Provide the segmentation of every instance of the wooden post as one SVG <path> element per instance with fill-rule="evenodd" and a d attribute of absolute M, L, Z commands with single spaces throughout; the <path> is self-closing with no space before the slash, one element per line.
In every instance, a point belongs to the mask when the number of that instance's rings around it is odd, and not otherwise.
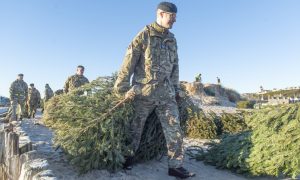
<path fill-rule="evenodd" d="M 14 132 L 10 131 L 6 131 L 5 140 L 5 157 L 4 155 L 5 161 L 5 165 L 10 169 L 13 160 L 15 155 L 18 155 L 19 149 L 19 136 Z"/>
<path fill-rule="evenodd" d="M 2 130 L 0 132 L 0 164 L 2 164 L 6 161 L 4 159 L 5 153 L 4 155 L 5 151 L 5 132 L 6 131 Z"/>
<path fill-rule="evenodd" d="M 19 155 L 19 135 L 14 132 L 10 132 L 8 135 L 8 138 L 9 148 L 8 150 L 11 154 L 10 153 L 11 157 L 15 155 Z"/>

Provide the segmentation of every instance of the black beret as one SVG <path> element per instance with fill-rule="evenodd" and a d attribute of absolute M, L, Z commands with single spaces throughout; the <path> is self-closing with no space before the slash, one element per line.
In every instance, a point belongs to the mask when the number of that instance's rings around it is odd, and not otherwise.
<path fill-rule="evenodd" d="M 161 2 L 157 7 L 157 9 L 164 10 L 162 11 L 173 13 L 177 13 L 177 8 L 175 4 L 168 2 Z"/>
<path fill-rule="evenodd" d="M 29 85 L 33 87 L 35 85 L 32 83 Z"/>
<path fill-rule="evenodd" d="M 83 65 L 78 65 L 77 68 L 80 68 L 84 70 L 85 69 Z"/>
<path fill-rule="evenodd" d="M 25 76 L 21 73 L 19 74 L 17 75 L 19 76 Z"/>

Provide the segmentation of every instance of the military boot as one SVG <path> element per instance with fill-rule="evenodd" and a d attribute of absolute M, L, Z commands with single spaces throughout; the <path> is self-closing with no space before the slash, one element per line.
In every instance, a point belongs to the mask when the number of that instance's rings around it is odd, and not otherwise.
<path fill-rule="evenodd" d="M 195 175 L 195 173 L 190 172 L 184 168 L 182 167 L 178 168 L 169 168 L 168 172 L 169 176 L 173 176 L 184 179 L 187 178 L 196 176 Z"/>
<path fill-rule="evenodd" d="M 123 169 L 126 170 L 131 170 L 133 167 L 132 166 L 134 162 L 134 157 L 132 156 L 127 156 L 129 157 L 125 157 L 125 162 L 123 164 Z"/>

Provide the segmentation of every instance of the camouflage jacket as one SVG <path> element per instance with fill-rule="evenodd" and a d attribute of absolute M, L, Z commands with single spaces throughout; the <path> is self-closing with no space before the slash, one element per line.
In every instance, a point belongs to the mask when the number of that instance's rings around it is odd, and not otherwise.
<path fill-rule="evenodd" d="M 18 79 L 14 81 L 11 85 L 9 91 L 10 95 L 10 99 L 12 100 L 16 98 L 23 100 L 27 100 L 28 94 L 28 86 L 26 82 L 22 80 L 18 80 Z"/>
<path fill-rule="evenodd" d="M 47 101 L 52 97 L 54 96 L 53 90 L 49 87 L 46 87 L 45 89 L 44 96 L 44 100 Z"/>
<path fill-rule="evenodd" d="M 63 89 L 59 89 L 55 91 L 54 94 L 55 96 L 60 95 L 64 93 L 64 90 Z"/>
<path fill-rule="evenodd" d="M 132 74 L 132 85 L 138 85 L 142 87 L 142 96 L 161 97 L 165 96 L 170 97 L 175 96 L 175 92 L 179 90 L 179 73 L 177 49 L 177 43 L 173 34 L 166 29 L 161 27 L 156 23 L 152 23 L 144 28 L 134 39 L 131 43 L 128 48 L 120 71 L 114 87 L 119 92 L 126 92 L 130 87 L 130 81 Z"/>
<path fill-rule="evenodd" d="M 40 93 L 36 88 L 29 88 L 28 95 L 28 104 L 32 105 L 36 105 L 40 103 L 41 98 Z"/>
<path fill-rule="evenodd" d="M 69 77 L 65 83 L 64 88 L 64 92 L 67 93 L 85 84 L 89 83 L 89 81 L 85 76 L 81 75 L 79 75 L 75 74 L 75 75 Z"/>

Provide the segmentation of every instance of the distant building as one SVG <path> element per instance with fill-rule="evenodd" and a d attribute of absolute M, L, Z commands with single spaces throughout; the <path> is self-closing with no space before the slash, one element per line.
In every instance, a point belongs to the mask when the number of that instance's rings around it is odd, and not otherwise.
<path fill-rule="evenodd" d="M 268 99 L 267 105 L 274 105 L 289 104 L 290 103 L 290 99 L 285 97 L 276 97 L 278 98 L 274 98 Z"/>
<path fill-rule="evenodd" d="M 273 88 L 273 90 L 265 90 L 261 85 L 260 87 L 260 92 L 254 93 L 254 95 L 252 97 L 256 97 L 255 100 L 257 103 L 256 108 L 261 108 L 259 107 L 270 105 L 278 105 L 285 104 L 296 103 L 300 102 L 300 87 L 288 87 L 283 89 L 279 89 Z M 249 94 L 246 96 L 251 97 Z"/>

